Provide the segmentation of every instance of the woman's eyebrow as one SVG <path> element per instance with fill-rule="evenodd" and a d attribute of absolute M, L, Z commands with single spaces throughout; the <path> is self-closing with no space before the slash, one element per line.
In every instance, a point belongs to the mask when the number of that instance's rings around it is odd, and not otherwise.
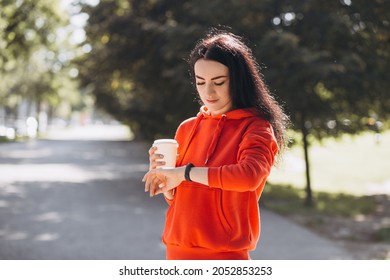
<path fill-rule="evenodd" d="M 219 76 L 211 78 L 211 80 L 215 80 L 221 78 L 225 78 L 228 76 L 222 75 L 220 76 Z M 204 78 L 197 75 L 194 76 L 199 79 L 206 80 Z"/>

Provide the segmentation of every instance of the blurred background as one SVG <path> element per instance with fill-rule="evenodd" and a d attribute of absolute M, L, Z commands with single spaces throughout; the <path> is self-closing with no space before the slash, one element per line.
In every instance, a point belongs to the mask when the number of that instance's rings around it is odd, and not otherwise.
<path fill-rule="evenodd" d="M 325 238 L 359 251 L 358 258 L 390 258 L 390 131 L 389 57 L 390 53 L 390 2 L 385 0 L 317 0 L 220 0 L 210 1 L 148 0 L 0 0 L 0 258 L 110 258 L 160 258 L 164 249 L 158 240 L 163 222 L 164 203 L 148 200 L 142 192 L 141 177 L 148 167 L 146 152 L 153 138 L 172 137 L 181 121 L 196 114 L 199 109 L 194 88 L 189 78 L 187 58 L 196 41 L 211 28 L 222 28 L 244 37 L 257 59 L 269 88 L 291 117 L 290 147 L 272 173 L 264 193 L 261 206 Z M 120 252 L 123 244 L 148 243 L 144 238 L 154 232 L 156 254 L 146 247 L 139 248 L 144 254 Z M 109 230 L 135 232 L 118 238 L 105 256 L 107 240 L 115 239 Z M 307 255 L 306 258 L 320 258 L 324 256 Z M 67 248 L 69 243 L 74 243 L 74 250 Z M 150 214 L 150 223 L 144 222 Z M 370 252 L 359 256 L 361 251 Z"/>

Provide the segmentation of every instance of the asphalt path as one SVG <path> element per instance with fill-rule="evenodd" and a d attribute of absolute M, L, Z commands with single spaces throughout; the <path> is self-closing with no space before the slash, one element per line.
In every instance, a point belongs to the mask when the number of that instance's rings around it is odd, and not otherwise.
<path fill-rule="evenodd" d="M 132 260 L 155 259 L 165 259 L 165 249 L 161 241 L 161 237 L 167 205 L 161 196 L 150 198 L 143 190 L 142 176 L 148 170 L 147 143 L 130 141 L 124 137 L 115 137 L 114 128 L 100 126 L 90 130 L 85 128 L 70 130 L 65 133 L 52 135 L 49 139 L 0 144 L 0 259 L 19 259 L 60 260 L 73 259 L 108 260 L 127 259 Z M 252 259 L 353 259 L 353 255 L 340 244 L 323 238 L 279 215 L 262 209 L 262 234 L 256 251 L 251 253 Z"/>

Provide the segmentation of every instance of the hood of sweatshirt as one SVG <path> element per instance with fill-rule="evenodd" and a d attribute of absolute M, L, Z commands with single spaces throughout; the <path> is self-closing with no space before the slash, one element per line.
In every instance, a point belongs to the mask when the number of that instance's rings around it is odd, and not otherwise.
<path fill-rule="evenodd" d="M 196 119 L 195 124 L 192 128 L 191 131 L 183 148 L 184 153 L 183 157 L 189 145 L 194 136 L 194 134 L 201 121 L 209 119 L 219 120 L 215 131 L 209 133 L 214 133 L 208 150 L 206 159 L 204 164 L 206 165 L 209 160 L 213 155 L 226 122 L 228 119 L 234 120 L 252 117 L 258 116 L 259 115 L 256 109 L 254 108 L 236 109 L 223 114 L 215 115 L 213 116 L 206 106 L 202 106 L 198 114 Z M 179 161 L 180 163 L 182 157 Z"/>
<path fill-rule="evenodd" d="M 206 106 L 202 106 L 200 109 L 199 113 L 197 115 L 199 118 L 199 115 L 203 115 L 204 118 L 209 118 L 220 119 L 226 117 L 224 118 L 231 119 L 242 119 L 244 118 L 257 116 L 259 115 L 256 109 L 254 108 L 236 109 L 223 114 L 212 116 L 211 113 Z"/>

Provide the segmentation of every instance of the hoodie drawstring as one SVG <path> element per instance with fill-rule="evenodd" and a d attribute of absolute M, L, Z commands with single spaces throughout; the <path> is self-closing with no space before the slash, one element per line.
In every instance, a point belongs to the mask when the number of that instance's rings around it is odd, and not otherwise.
<path fill-rule="evenodd" d="M 218 123 L 215 131 L 211 142 L 208 150 L 207 155 L 205 162 L 205 164 L 206 166 L 209 160 L 212 156 L 215 150 L 219 139 L 224 126 L 225 122 L 227 118 L 225 114 L 223 114 L 220 119 Z"/>

